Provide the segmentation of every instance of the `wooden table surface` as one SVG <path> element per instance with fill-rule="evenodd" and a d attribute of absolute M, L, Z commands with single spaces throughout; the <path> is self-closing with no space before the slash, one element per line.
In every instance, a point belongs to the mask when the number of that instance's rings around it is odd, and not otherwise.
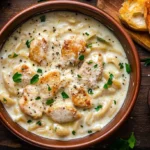
<path fill-rule="evenodd" d="M 150 59 L 150 52 L 146 51 L 145 49 L 141 47 L 136 44 L 137 50 L 139 54 L 141 62 L 141 71 L 142 69 L 141 75 L 142 77 L 140 89 L 136 103 L 134 108 L 130 115 L 123 125 L 108 139 L 101 143 L 99 143 L 88 148 L 89 150 L 93 150 L 97 149 L 102 150 L 107 150 L 109 146 L 117 137 L 126 138 L 130 136 L 131 132 L 134 132 L 137 140 L 135 150 L 150 150 L 150 110 L 148 107 L 147 102 L 148 96 L 148 92 L 150 92 L 150 65 L 149 67 L 145 67 L 143 62 L 142 61 L 143 59 L 149 57 Z M 0 28 L 13 16 L 18 12 L 29 6 L 37 3 L 37 0 L 0 0 Z M 39 148 L 34 147 L 23 141 L 19 139 L 11 133 L 0 123 L 0 150 L 20 150 L 32 149 L 36 148 L 36 150 L 42 150 Z M 83 2 L 88 3 L 94 5 L 96 5 L 96 0 L 82 0 Z"/>

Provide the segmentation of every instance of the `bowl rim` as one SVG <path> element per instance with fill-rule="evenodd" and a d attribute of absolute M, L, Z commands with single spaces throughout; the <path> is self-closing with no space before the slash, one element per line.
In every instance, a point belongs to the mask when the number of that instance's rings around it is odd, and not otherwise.
<path fill-rule="evenodd" d="M 79 145 L 75 145 L 67 147 L 67 145 L 66 145 L 63 147 L 58 145 L 52 146 L 49 144 L 37 143 L 36 140 L 33 140 L 28 137 L 25 136 L 17 130 L 12 127 L 7 121 L 7 118 L 4 118 L 1 111 L 0 110 L 0 115 L 1 121 L 4 125 L 10 131 L 15 135 L 24 141 L 25 141 L 35 146 L 48 149 L 49 148 L 63 148 L 70 149 L 77 148 L 86 147 L 95 143 L 103 140 L 107 138 L 118 129 L 123 122 L 124 122 L 134 106 L 138 93 L 140 85 L 141 78 L 140 75 L 140 64 L 139 57 L 137 51 L 133 42 L 127 33 L 121 25 L 114 19 L 105 12 L 89 4 L 86 4 L 82 2 L 76 1 L 65 0 L 62 0 L 58 1 L 50 1 L 37 4 L 30 6 L 26 8 L 17 14 L 13 17 L 1 28 L 0 33 L 0 37 L 2 34 L 17 18 L 25 14 L 30 12 L 32 9 L 36 9 L 40 7 L 43 7 L 47 5 L 56 4 L 66 4 L 79 5 L 85 8 L 85 9 L 89 9 L 94 12 L 97 12 L 103 16 L 107 18 L 113 23 L 122 34 L 125 38 L 130 46 L 134 56 L 135 56 L 135 61 L 137 72 L 137 76 L 136 74 L 137 80 L 135 81 L 139 81 L 136 86 L 135 89 L 135 91 L 131 102 L 128 108 L 121 119 L 107 132 L 103 134 L 100 138 L 93 139 L 93 140 L 78 144 Z M 70 142 L 72 141 L 71 139 Z"/>

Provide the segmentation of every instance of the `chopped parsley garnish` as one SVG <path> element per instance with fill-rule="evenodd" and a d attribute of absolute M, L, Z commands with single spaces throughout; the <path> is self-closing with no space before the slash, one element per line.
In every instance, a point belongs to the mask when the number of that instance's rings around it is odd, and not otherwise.
<path fill-rule="evenodd" d="M 86 35 L 89 36 L 89 33 L 85 32 Z"/>
<path fill-rule="evenodd" d="M 100 37 L 97 36 L 97 40 L 100 42 L 104 43 L 108 45 L 110 45 L 110 43 L 104 39 Z"/>
<path fill-rule="evenodd" d="M 98 105 L 95 109 L 97 111 L 99 111 L 102 107 L 102 105 Z"/>
<path fill-rule="evenodd" d="M 98 64 L 96 64 L 95 63 L 94 68 L 97 68 L 98 66 Z"/>
<path fill-rule="evenodd" d="M 31 48 L 30 47 L 31 42 L 35 39 L 30 39 L 32 40 L 27 40 L 26 43 L 27 48 Z"/>
<path fill-rule="evenodd" d="M 94 94 L 92 89 L 88 89 L 88 93 L 92 95 L 93 94 Z"/>
<path fill-rule="evenodd" d="M 10 58 L 15 58 L 19 55 L 15 53 L 14 53 L 7 56 Z"/>
<path fill-rule="evenodd" d="M 37 121 L 36 124 L 40 126 L 42 125 L 41 121 Z"/>
<path fill-rule="evenodd" d="M 42 73 L 42 69 L 38 69 L 37 71 L 38 73 Z"/>
<path fill-rule="evenodd" d="M 83 78 L 78 74 L 77 77 L 79 78 Z"/>
<path fill-rule="evenodd" d="M 39 80 L 39 75 L 37 74 L 33 76 L 30 81 L 30 84 L 34 84 L 38 82 Z"/>
<path fill-rule="evenodd" d="M 123 69 L 124 67 L 123 63 L 119 63 L 120 69 Z"/>
<path fill-rule="evenodd" d="M 92 48 L 92 43 L 88 44 L 85 46 L 88 48 Z"/>
<path fill-rule="evenodd" d="M 91 134 L 92 132 L 92 130 L 88 130 L 88 133 Z"/>
<path fill-rule="evenodd" d="M 83 125 L 80 125 L 81 128 L 83 128 Z"/>
<path fill-rule="evenodd" d="M 114 102 L 115 106 L 117 102 L 116 101 L 115 99 Z"/>
<path fill-rule="evenodd" d="M 129 64 L 125 63 L 126 68 L 126 72 L 129 74 L 131 73 L 131 66 Z"/>
<path fill-rule="evenodd" d="M 35 100 L 40 100 L 41 98 L 39 95 L 38 98 L 37 96 Z"/>
<path fill-rule="evenodd" d="M 7 101 L 7 99 L 3 98 L 3 102 L 6 103 Z"/>
<path fill-rule="evenodd" d="M 88 64 L 92 64 L 93 62 L 91 59 L 88 63 Z"/>
<path fill-rule="evenodd" d="M 63 91 L 61 94 L 64 100 L 65 99 L 69 98 L 69 96 Z"/>
<path fill-rule="evenodd" d="M 48 91 L 51 91 L 51 89 L 49 85 L 48 86 Z"/>
<path fill-rule="evenodd" d="M 105 62 L 103 62 L 103 67 L 105 64 Z"/>
<path fill-rule="evenodd" d="M 133 149 L 136 143 L 136 140 L 133 132 L 130 137 L 128 137 L 130 138 L 126 140 L 121 138 L 115 140 L 115 142 L 111 145 L 110 150 L 128 150 Z"/>
<path fill-rule="evenodd" d="M 110 74 L 109 78 L 107 82 L 104 86 L 103 88 L 106 89 L 108 89 L 108 86 L 112 85 L 113 82 L 112 81 L 114 76 L 112 75 L 114 74 Z"/>
<path fill-rule="evenodd" d="M 84 60 L 84 55 L 80 55 L 79 58 L 79 60 Z"/>
<path fill-rule="evenodd" d="M 44 15 L 40 16 L 40 18 L 41 22 L 45 22 L 46 21 L 46 17 L 47 16 Z"/>
<path fill-rule="evenodd" d="M 54 102 L 54 100 L 52 99 L 50 99 L 46 101 L 46 105 L 52 105 Z"/>
<path fill-rule="evenodd" d="M 33 120 L 28 120 L 27 123 L 31 123 L 32 121 Z"/>
<path fill-rule="evenodd" d="M 22 78 L 22 74 L 21 74 L 17 72 L 12 76 L 14 77 L 12 77 L 14 82 L 18 83 L 22 81 L 21 76 Z"/>
<path fill-rule="evenodd" d="M 73 130 L 72 133 L 74 136 L 76 133 L 76 131 Z"/>
<path fill-rule="evenodd" d="M 143 60 L 144 62 L 144 66 L 149 66 L 150 64 L 150 58 L 147 58 Z"/>

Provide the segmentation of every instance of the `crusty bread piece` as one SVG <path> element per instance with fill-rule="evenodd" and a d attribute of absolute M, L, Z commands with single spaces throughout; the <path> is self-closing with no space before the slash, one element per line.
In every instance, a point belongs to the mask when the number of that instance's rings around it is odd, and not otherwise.
<path fill-rule="evenodd" d="M 147 13 L 145 12 L 145 8 L 147 5 L 147 0 L 126 0 L 122 5 L 121 9 L 119 11 L 120 16 L 119 16 L 121 21 L 126 25 L 131 28 L 135 30 L 142 31 L 146 31 L 148 30 L 146 22 L 149 22 L 147 21 L 146 21 L 145 16 L 149 21 L 149 18 L 147 18 L 147 15 L 149 11 L 148 10 L 147 8 L 146 11 L 147 9 Z"/>
<path fill-rule="evenodd" d="M 145 17 L 146 22 L 149 33 L 150 33 L 150 0 L 147 0 L 145 3 L 144 17 Z"/>

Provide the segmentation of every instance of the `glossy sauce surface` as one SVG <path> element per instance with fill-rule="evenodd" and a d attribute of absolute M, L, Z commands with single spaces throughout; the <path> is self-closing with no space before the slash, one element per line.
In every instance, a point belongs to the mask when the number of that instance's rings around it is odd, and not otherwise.
<path fill-rule="evenodd" d="M 22 25 L 11 35 L 2 48 L 0 66 L 1 71 L 0 76 L 0 98 L 11 118 L 25 129 L 40 136 L 52 139 L 65 140 L 80 138 L 101 130 L 106 125 L 111 121 L 120 109 L 125 99 L 127 94 L 130 77 L 126 70 L 128 63 L 126 55 L 120 43 L 112 33 L 112 32 L 99 22 L 87 16 L 78 13 L 68 12 L 51 12 L 37 16 L 29 20 Z"/>

